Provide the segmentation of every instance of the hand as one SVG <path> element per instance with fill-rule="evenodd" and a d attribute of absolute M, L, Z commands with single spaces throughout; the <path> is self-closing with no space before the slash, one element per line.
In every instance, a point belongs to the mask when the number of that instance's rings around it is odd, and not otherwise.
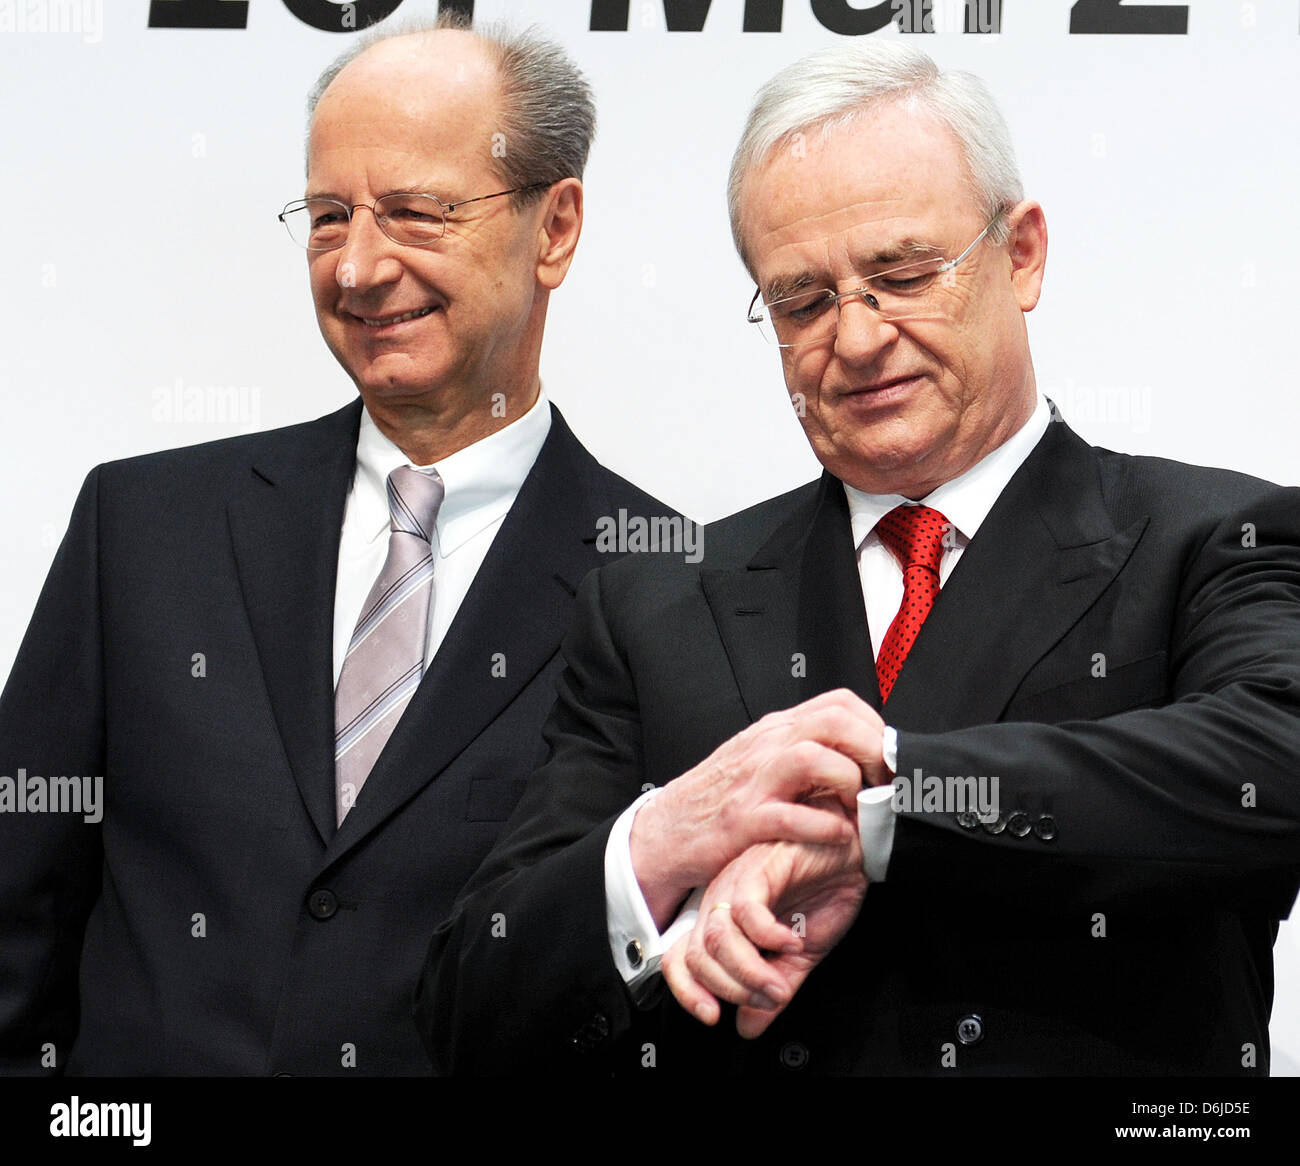
<path fill-rule="evenodd" d="M 842 938 L 858 914 L 867 887 L 859 845 L 829 846 L 782 843 L 756 845 L 732 862 L 707 888 L 694 931 L 674 944 L 661 961 L 661 971 L 678 1002 L 705 1024 L 716 1024 L 721 1014 L 719 998 L 738 1005 L 737 1032 L 747 1039 L 761 1035 L 789 1003 L 813 969 Z"/>
<path fill-rule="evenodd" d="M 630 836 L 630 854 L 640 887 L 658 927 L 663 930 L 691 889 L 709 884 L 726 866 L 754 844 L 784 841 L 842 848 L 856 842 L 856 795 L 864 785 L 892 780 L 881 754 L 884 725 L 878 713 L 849 690 L 825 693 L 793 708 L 769 714 L 720 746 L 704 761 L 669 784 L 637 812 Z"/>

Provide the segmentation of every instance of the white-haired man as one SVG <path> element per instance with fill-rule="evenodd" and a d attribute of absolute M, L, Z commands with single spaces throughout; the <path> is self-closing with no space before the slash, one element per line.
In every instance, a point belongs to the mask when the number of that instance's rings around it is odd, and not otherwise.
<path fill-rule="evenodd" d="M 831 49 L 792 66 L 762 89 L 734 159 L 730 192 L 734 238 L 757 287 L 750 318 L 774 340 L 802 426 L 825 471 L 821 480 L 707 528 L 704 563 L 616 563 L 586 581 L 548 734 L 552 749 L 511 824 L 434 943 L 418 1009 L 440 1070 L 655 1067 L 681 1071 L 941 1074 L 1267 1073 L 1272 938 L 1296 895 L 1300 818 L 1300 494 L 1249 477 L 1090 449 L 1055 415 L 1036 387 L 1023 316 L 1038 302 L 1048 244 L 1042 208 L 1023 198 L 1005 125 L 982 84 L 899 44 L 869 43 Z"/>

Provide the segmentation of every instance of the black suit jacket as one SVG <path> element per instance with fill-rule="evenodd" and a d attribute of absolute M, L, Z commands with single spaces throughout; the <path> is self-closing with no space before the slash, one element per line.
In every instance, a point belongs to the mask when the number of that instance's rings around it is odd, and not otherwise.
<path fill-rule="evenodd" d="M 552 750 L 491 855 L 434 941 L 416 1010 L 439 1071 L 594 1070 L 874 1074 L 1267 1073 L 1272 939 L 1295 898 L 1300 863 L 1300 495 L 1242 475 L 1092 449 L 1057 421 L 1015 475 L 949 578 L 902 671 L 883 716 L 899 730 L 899 774 L 1000 777 L 1001 818 L 985 827 L 973 814 L 907 812 L 900 816 L 886 882 L 870 887 L 857 922 L 761 1040 L 740 1042 L 727 1015 L 716 1030 L 698 1025 L 669 998 L 643 1013 L 634 1006 L 608 955 L 602 857 L 612 820 L 650 783 L 665 784 L 757 718 L 840 685 L 881 706 L 844 491 L 831 476 L 706 528 L 702 565 L 634 555 L 586 580 L 548 733 Z"/>
<path fill-rule="evenodd" d="M 47 1044 L 59 1069 L 96 1074 L 428 1073 L 429 1066 L 411 1019 L 411 1000 L 429 937 L 491 845 L 544 751 L 539 729 L 553 700 L 560 642 L 582 577 L 597 564 L 596 519 L 619 511 L 664 513 L 662 506 L 595 462 L 554 410 L 549 435 L 424 679 L 340 830 L 334 824 L 332 633 L 338 546 L 361 409 L 360 401 L 310 424 L 99 466 L 87 479 L 0 703 L 0 774 L 103 775 L 106 807 L 99 827 L 70 814 L 0 814 L 0 1068 L 39 1073 Z"/>

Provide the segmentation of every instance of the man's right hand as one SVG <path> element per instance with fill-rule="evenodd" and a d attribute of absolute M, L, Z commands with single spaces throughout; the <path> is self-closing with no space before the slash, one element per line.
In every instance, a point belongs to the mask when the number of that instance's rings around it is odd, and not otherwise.
<path fill-rule="evenodd" d="M 719 872 L 752 845 L 774 841 L 850 846 L 856 837 L 856 795 L 865 784 L 878 784 L 891 778 L 881 756 L 884 724 L 877 712 L 853 693 L 842 688 L 819 696 L 790 709 L 769 714 L 723 744 L 701 763 L 672 782 L 637 811 L 630 837 L 631 859 L 642 893 L 660 931 L 665 929 L 692 888 L 709 885 Z"/>

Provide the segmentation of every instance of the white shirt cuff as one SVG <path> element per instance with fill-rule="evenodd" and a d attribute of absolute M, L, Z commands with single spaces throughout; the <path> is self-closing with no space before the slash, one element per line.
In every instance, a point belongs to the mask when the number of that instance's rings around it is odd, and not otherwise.
<path fill-rule="evenodd" d="M 858 827 L 863 857 L 863 868 L 869 883 L 884 883 L 892 850 L 896 818 L 893 802 L 894 790 L 892 784 L 864 789 L 857 796 Z"/>
<path fill-rule="evenodd" d="M 614 963 L 625 983 L 633 989 L 647 986 L 658 971 L 662 955 L 672 943 L 667 938 L 681 933 L 675 931 L 682 919 L 681 914 L 664 936 L 660 935 L 640 888 L 632 863 L 630 852 L 630 834 L 634 819 L 641 806 L 660 791 L 660 786 L 646 792 L 629 806 L 616 821 L 607 840 L 604 863 L 606 902 L 607 932 Z"/>
<path fill-rule="evenodd" d="M 896 816 L 893 800 L 894 787 L 890 784 L 862 789 L 857 798 L 858 822 L 864 870 L 869 883 L 884 883 L 893 845 Z M 893 726 L 885 726 L 882 736 L 882 758 L 892 774 L 897 772 L 898 732 Z"/>
<path fill-rule="evenodd" d="M 898 734 L 897 729 L 892 726 L 885 726 L 882 733 L 882 759 L 892 774 L 897 774 L 897 764 Z"/>

